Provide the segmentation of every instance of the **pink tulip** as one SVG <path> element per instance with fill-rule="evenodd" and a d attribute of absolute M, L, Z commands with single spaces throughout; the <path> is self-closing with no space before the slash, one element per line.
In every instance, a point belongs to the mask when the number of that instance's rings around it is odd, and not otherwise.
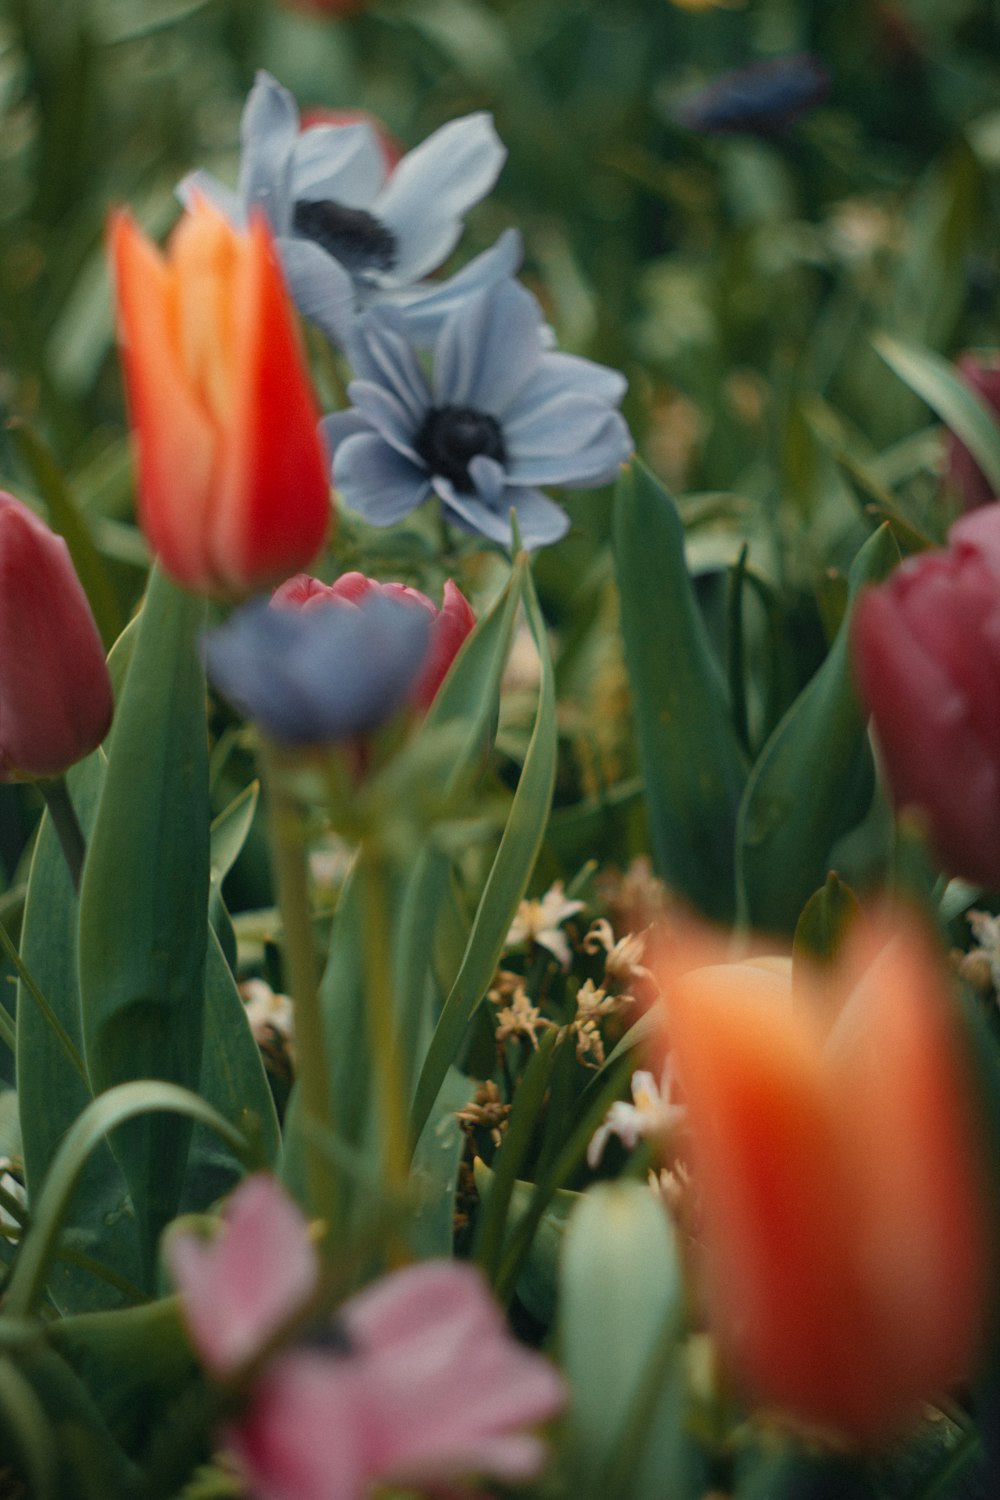
<path fill-rule="evenodd" d="M 113 711 L 112 693 L 102 645 L 87 599 L 71 562 L 66 543 L 15 497 L 0 491 L 0 781 L 58 776 L 97 747 L 108 731 Z"/>
<path fill-rule="evenodd" d="M 425 663 L 412 691 L 410 701 L 417 712 L 424 713 L 428 710 L 462 643 L 476 623 L 475 616 L 465 597 L 451 580 L 446 581 L 440 610 L 419 590 L 397 583 L 380 583 L 358 572 L 343 574 L 333 585 L 326 585 L 316 578 L 301 574 L 287 581 L 272 595 L 272 604 L 279 607 L 309 610 L 334 604 L 351 606 L 374 593 L 406 602 L 425 610 L 433 618 Z"/>
<path fill-rule="evenodd" d="M 996 506 L 963 519 L 952 531 L 952 544 L 947 550 L 925 553 L 905 561 L 887 581 L 863 594 L 855 613 L 852 645 L 857 686 L 872 715 L 893 799 L 899 807 L 913 807 L 923 815 L 936 856 L 949 872 L 993 888 L 1000 888 L 1000 545 L 987 534 L 1000 526 Z"/>
<path fill-rule="evenodd" d="M 431 1260 L 383 1278 L 342 1306 L 333 1324 L 275 1355 L 254 1384 L 246 1410 L 221 1435 L 239 1463 L 254 1500 L 362 1500 L 374 1483 L 437 1487 L 480 1474 L 513 1483 L 535 1477 L 546 1459 L 543 1441 L 525 1429 L 552 1418 L 564 1403 L 563 1382 L 546 1360 L 515 1342 L 478 1272 L 464 1264 Z M 181 1294 L 191 1338 L 210 1373 L 227 1376 L 256 1355 L 277 1332 L 307 1308 L 316 1290 L 316 1264 L 305 1220 L 274 1179 L 262 1175 L 246 1181 L 232 1196 L 217 1239 L 207 1244 L 182 1229 L 167 1242 L 170 1267 Z"/>

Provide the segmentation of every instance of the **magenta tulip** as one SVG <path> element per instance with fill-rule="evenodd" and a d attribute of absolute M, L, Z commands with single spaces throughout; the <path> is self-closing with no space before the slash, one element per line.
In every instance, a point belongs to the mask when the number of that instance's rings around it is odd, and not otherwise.
<path fill-rule="evenodd" d="M 71 562 L 66 543 L 11 494 L 0 493 L 0 780 L 56 777 L 94 750 L 108 732 L 113 710 L 112 692 L 102 645 L 87 599 Z"/>
<path fill-rule="evenodd" d="M 987 534 L 996 521 L 990 509 L 958 523 L 949 549 L 924 554 L 905 561 L 885 583 L 867 592 L 858 602 L 853 631 L 853 653 L 858 690 L 871 711 L 895 805 L 913 808 L 923 814 L 934 851 L 948 872 L 1000 889 L 1000 553 Z"/>

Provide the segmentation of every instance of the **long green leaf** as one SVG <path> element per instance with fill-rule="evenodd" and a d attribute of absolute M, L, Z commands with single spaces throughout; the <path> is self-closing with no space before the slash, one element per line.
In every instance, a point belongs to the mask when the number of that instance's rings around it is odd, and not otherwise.
<path fill-rule="evenodd" d="M 196 1094 L 170 1083 L 158 1081 L 136 1081 L 113 1087 L 92 1101 L 73 1124 L 55 1155 L 43 1187 L 34 1206 L 30 1226 L 21 1246 L 6 1294 L 4 1307 L 7 1316 L 31 1316 L 45 1287 L 48 1268 L 58 1248 L 59 1239 L 87 1161 L 95 1148 L 106 1138 L 138 1118 L 152 1114 L 173 1114 L 211 1127 L 243 1161 L 248 1157 L 248 1143 L 238 1130 Z"/>
<path fill-rule="evenodd" d="M 411 1135 L 416 1140 L 424 1126 L 469 1022 L 489 985 L 517 908 L 526 891 L 544 835 L 551 804 L 555 777 L 557 737 L 554 676 L 545 625 L 529 573 L 524 573 L 523 596 L 528 621 L 541 662 L 541 679 L 535 724 L 499 848 L 482 894 L 459 973 L 455 978 L 424 1061 L 412 1106 Z"/>
<path fill-rule="evenodd" d="M 205 688 L 198 643 L 205 608 L 154 568 L 140 618 L 131 662 L 112 728 L 105 785 L 89 845 L 80 895 L 79 965 L 85 1055 L 95 1093 L 132 1079 L 161 1079 L 197 1088 L 201 1062 L 209 874 L 209 817 Z M 151 1268 L 157 1234 L 178 1208 L 191 1128 L 184 1115 L 140 1116 L 115 1139 L 115 1150 L 134 1201 L 144 1258 Z"/>
<path fill-rule="evenodd" d="M 683 525 L 670 496 L 642 464 L 635 462 L 620 476 L 615 499 L 614 546 L 621 605 L 621 621 L 657 868 L 664 879 L 708 915 L 725 921 L 734 911 L 734 827 L 746 768 L 733 724 L 722 673 L 709 643 L 685 562 Z"/>
<path fill-rule="evenodd" d="M 968 448 L 996 494 L 1000 495 L 1000 425 L 986 403 L 965 384 L 952 365 L 933 351 L 905 343 L 881 333 L 872 340 L 877 351 L 901 379 L 919 395 Z"/>
<path fill-rule="evenodd" d="M 874 785 L 874 769 L 863 717 L 853 685 L 850 655 L 851 611 L 849 607 L 827 659 L 774 730 L 752 770 L 741 805 L 737 833 L 737 865 L 742 912 L 753 926 L 772 932 L 792 933 L 805 903 L 825 881 L 835 842 L 861 821 L 870 803 Z M 850 572 L 851 603 L 862 585 L 883 578 L 899 559 L 889 525 L 884 525 L 863 545 Z"/>

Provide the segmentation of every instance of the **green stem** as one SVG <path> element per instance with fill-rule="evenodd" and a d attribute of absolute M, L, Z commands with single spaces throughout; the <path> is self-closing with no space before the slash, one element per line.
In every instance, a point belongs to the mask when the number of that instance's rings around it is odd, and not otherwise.
<path fill-rule="evenodd" d="M 380 1126 L 384 1179 L 390 1193 L 403 1191 L 407 1182 L 409 1153 L 406 1098 L 403 1085 L 398 1033 L 394 1018 L 390 931 L 387 916 L 389 904 L 385 866 L 379 854 L 369 845 L 362 847 L 359 863 L 363 897 L 363 932 L 366 984 L 366 1012 Z"/>
<path fill-rule="evenodd" d="M 290 762 L 275 745 L 262 745 L 262 761 L 267 786 L 272 858 L 283 937 L 282 949 L 287 986 L 293 1002 L 297 1061 L 297 1075 L 304 1118 L 303 1135 L 310 1206 L 333 1227 L 335 1220 L 335 1184 L 330 1162 L 321 1145 L 333 1132 L 326 1039 L 320 1001 L 317 958 L 311 912 L 306 843 L 299 804 L 286 786 Z"/>
<path fill-rule="evenodd" d="M 40 781 L 37 785 L 49 812 L 76 892 L 79 892 L 86 847 L 84 836 L 64 777 Z"/>

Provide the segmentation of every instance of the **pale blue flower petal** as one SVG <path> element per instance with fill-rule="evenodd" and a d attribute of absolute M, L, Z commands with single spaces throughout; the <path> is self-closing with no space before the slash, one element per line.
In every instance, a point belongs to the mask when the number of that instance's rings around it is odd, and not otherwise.
<path fill-rule="evenodd" d="M 371 311 L 360 319 L 356 329 L 356 336 L 350 341 L 349 352 L 354 370 L 359 379 L 385 386 L 394 393 L 410 415 L 415 430 L 419 427 L 431 402 L 431 391 L 416 353 L 408 336 L 404 315 L 395 308 L 379 308 Z"/>
<path fill-rule="evenodd" d="M 354 315 L 354 285 L 349 273 L 312 241 L 281 236 L 276 243 L 291 296 L 302 315 L 312 321 L 335 343 L 342 344 L 349 335 Z"/>
<path fill-rule="evenodd" d="M 495 131 L 491 116 L 483 112 L 449 122 L 401 159 L 371 208 L 376 217 L 392 231 L 397 242 L 398 258 L 390 276 L 383 278 L 389 285 L 410 283 L 434 270 L 449 255 L 460 235 L 463 215 L 492 189 L 507 154 Z"/>
<path fill-rule="evenodd" d="M 436 404 L 469 407 L 501 417 L 543 358 L 539 335 L 540 323 L 536 300 L 514 280 L 505 280 L 486 289 L 443 325 L 435 348 L 434 391 Z"/>
<path fill-rule="evenodd" d="M 532 485 L 553 484 L 576 486 L 607 482 L 604 476 L 615 473 L 631 452 L 632 442 L 627 426 L 619 414 L 591 395 L 578 395 L 573 391 L 552 398 L 536 411 L 525 409 L 518 419 L 504 421 L 504 435 L 508 450 L 508 475 L 513 482 Z"/>
<path fill-rule="evenodd" d="M 374 127 L 365 122 L 338 125 L 319 125 L 307 128 L 299 134 L 292 156 L 291 190 L 294 200 L 332 200 L 343 206 L 358 209 L 369 209 L 385 180 L 387 173 L 385 158 Z"/>
<path fill-rule="evenodd" d="M 371 431 L 348 437 L 337 445 L 333 453 L 334 484 L 344 503 L 374 526 L 389 526 L 402 519 L 429 497 L 432 488 L 430 478 Z"/>
<path fill-rule="evenodd" d="M 239 185 L 239 196 L 248 213 L 255 203 L 263 209 L 276 234 L 284 234 L 289 226 L 291 209 L 290 192 L 290 174 L 292 152 L 298 138 L 299 116 L 294 97 L 266 72 L 260 71 L 248 97 L 241 121 L 241 142 L 242 148 Z"/>
<path fill-rule="evenodd" d="M 364 432 L 370 432 L 370 427 L 367 421 L 351 408 L 324 416 L 319 425 L 319 430 L 331 459 L 337 447 L 350 436 Z"/>
<path fill-rule="evenodd" d="M 199 198 L 209 201 L 236 229 L 246 228 L 246 214 L 241 200 L 237 194 L 208 172 L 198 170 L 188 173 L 177 186 L 176 195 L 185 209 L 191 210 Z"/>
<path fill-rule="evenodd" d="M 419 468 L 424 463 L 413 445 L 415 432 L 412 418 L 394 392 L 372 382 L 354 380 L 348 388 L 348 395 L 355 409 L 390 447 L 408 459 Z"/>
<path fill-rule="evenodd" d="M 487 287 L 514 275 L 520 266 L 523 256 L 521 236 L 516 229 L 508 229 L 503 232 L 493 246 L 472 259 L 458 272 L 446 279 L 396 291 L 385 291 L 380 295 L 404 312 L 409 338 L 420 348 L 432 348 L 444 322 L 462 303 Z"/>
<path fill-rule="evenodd" d="M 224 626 L 205 635 L 204 650 L 209 676 L 227 699 L 279 742 L 291 745 L 331 744 L 371 732 L 403 706 L 425 660 L 431 619 L 424 609 L 382 596 L 372 596 L 351 608 L 330 607 L 298 612 L 257 601 L 236 612 Z"/>
<path fill-rule="evenodd" d="M 621 372 L 582 357 L 548 349 L 532 378 L 520 394 L 526 405 L 540 405 L 554 395 L 571 389 L 580 394 L 589 394 L 610 405 L 619 405 L 627 390 L 627 380 Z"/>
<path fill-rule="evenodd" d="M 522 544 L 528 550 L 553 543 L 565 535 L 569 528 L 569 519 L 565 511 L 547 496 L 535 489 L 523 489 L 512 486 L 506 488 L 496 508 L 486 504 L 480 496 L 459 492 L 448 482 L 439 480 L 435 487 L 443 502 L 445 517 L 463 530 L 485 536 L 507 547 L 512 546 L 513 534 L 510 522 L 510 510 L 516 511 Z"/>

